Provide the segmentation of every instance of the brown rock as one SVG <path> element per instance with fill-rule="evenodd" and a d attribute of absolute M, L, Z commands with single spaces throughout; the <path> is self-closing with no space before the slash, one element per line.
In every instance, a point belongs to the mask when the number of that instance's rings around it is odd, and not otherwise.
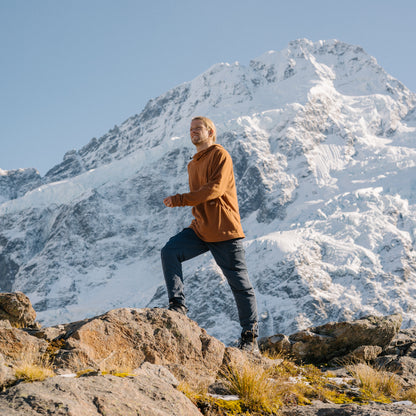
<path fill-rule="evenodd" d="M 400 328 L 402 320 L 401 315 L 396 314 L 385 317 L 370 316 L 350 322 L 329 323 L 318 327 L 313 327 L 290 336 L 288 340 L 292 343 L 291 354 L 298 359 L 308 362 L 318 363 L 327 362 L 332 359 L 338 357 L 343 357 L 357 348 L 364 345 L 370 345 L 383 347 L 389 344 Z"/>
<path fill-rule="evenodd" d="M 317 364 L 330 361 L 335 358 L 340 358 L 345 356 L 361 346 L 377 346 L 382 348 L 387 346 L 400 329 L 402 318 L 400 314 L 396 314 L 385 317 L 370 316 L 350 322 L 333 322 L 317 327 L 312 327 L 289 336 L 288 338 L 281 334 L 261 340 L 260 345 L 263 352 L 273 353 L 277 351 L 282 351 L 288 353 L 299 361 L 316 363 Z"/>
<path fill-rule="evenodd" d="M 343 361 L 347 362 L 352 361 L 365 361 L 367 362 L 375 360 L 379 356 L 383 350 L 381 346 L 372 346 L 374 345 L 369 346 L 360 346 L 350 353 L 343 357 Z"/>
<path fill-rule="evenodd" d="M 139 371 L 137 376 L 127 377 L 118 377 L 110 375 L 104 375 L 76 378 L 54 377 L 41 382 L 31 383 L 22 383 L 9 389 L 0 396 L 0 414 L 9 416 L 66 415 L 79 415 L 86 416 L 111 415 L 135 416 L 139 415 L 154 416 L 202 416 L 195 405 L 183 394 L 161 378 L 144 371 Z"/>
<path fill-rule="evenodd" d="M 110 311 L 103 315 L 87 320 L 66 325 L 65 345 L 56 354 L 55 363 L 60 367 L 66 367 L 75 371 L 81 370 L 87 367 L 102 369 L 138 368 L 143 362 L 148 362 L 166 366 L 180 379 L 184 377 L 191 379 L 197 374 L 201 377 L 215 378 L 223 359 L 225 347 L 220 341 L 210 336 L 193 321 L 183 315 L 164 309 L 144 309 L 124 308 Z"/>
<path fill-rule="evenodd" d="M 222 367 L 230 366 L 234 366 L 245 363 L 250 363 L 263 366 L 263 367 L 267 368 L 281 362 L 281 360 L 270 359 L 270 358 L 261 355 L 243 351 L 235 347 L 226 347 L 225 349 Z"/>
<path fill-rule="evenodd" d="M 19 291 L 14 293 L 0 293 L 0 320 L 5 320 L 10 322 L 12 326 L 20 328 L 30 327 L 35 325 L 36 313 L 32 306 L 28 297 Z"/>
<path fill-rule="evenodd" d="M 30 335 L 22 329 L 13 328 L 10 324 L 0 325 L 0 350 L 3 355 L 6 362 L 12 366 L 23 359 L 37 361 L 44 354 L 49 344 L 45 341 L 37 338 Z"/>
<path fill-rule="evenodd" d="M 277 334 L 272 336 L 259 339 L 259 347 L 262 351 L 266 351 L 271 354 L 287 353 L 291 353 L 291 344 L 288 337 L 283 334 Z"/>

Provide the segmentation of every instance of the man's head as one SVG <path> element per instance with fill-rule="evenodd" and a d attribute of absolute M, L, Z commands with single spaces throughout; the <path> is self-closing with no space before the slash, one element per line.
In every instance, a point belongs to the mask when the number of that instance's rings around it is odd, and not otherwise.
<path fill-rule="evenodd" d="M 213 122 L 213 121 L 206 117 L 201 116 L 197 116 L 192 119 L 192 123 L 195 120 L 200 120 L 208 131 L 208 132 L 210 135 L 213 142 L 214 144 L 216 140 L 216 128 Z"/>

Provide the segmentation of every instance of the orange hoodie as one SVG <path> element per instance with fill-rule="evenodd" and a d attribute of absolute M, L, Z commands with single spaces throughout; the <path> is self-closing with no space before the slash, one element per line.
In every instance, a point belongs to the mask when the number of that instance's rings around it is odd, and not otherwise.
<path fill-rule="evenodd" d="M 232 160 L 228 152 L 220 144 L 215 144 L 195 154 L 192 160 L 188 165 L 189 184 L 190 192 L 173 196 L 173 206 L 193 206 L 192 213 L 195 218 L 190 226 L 203 241 L 210 242 L 216 242 L 245 237 L 241 226 Z"/>

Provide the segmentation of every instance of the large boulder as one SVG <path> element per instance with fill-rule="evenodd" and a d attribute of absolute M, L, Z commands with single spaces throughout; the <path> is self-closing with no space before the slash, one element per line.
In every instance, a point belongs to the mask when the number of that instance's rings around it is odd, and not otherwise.
<path fill-rule="evenodd" d="M 0 389 L 8 386 L 12 384 L 16 381 L 15 368 L 24 365 L 36 365 L 42 363 L 49 346 L 48 342 L 44 340 L 36 338 L 21 329 L 12 327 L 9 321 L 0 321 Z"/>
<path fill-rule="evenodd" d="M 87 376 L 78 378 L 60 377 L 50 378 L 42 382 L 30 383 L 22 383 L 9 389 L 0 396 L 0 414 L 9 416 L 62 415 L 80 415 L 85 416 L 112 415 L 135 416 L 139 415 L 154 416 L 202 416 L 195 405 L 165 379 L 154 374 L 148 370 L 136 370 L 134 376 L 121 377 L 110 375 Z"/>
<path fill-rule="evenodd" d="M 36 313 L 28 297 L 19 291 L 14 293 L 0 293 L 0 320 L 5 320 L 10 322 L 13 327 L 23 328 L 32 327 L 35 325 Z"/>
<path fill-rule="evenodd" d="M 44 340 L 32 336 L 24 330 L 12 327 L 10 323 L 6 321 L 0 321 L 0 351 L 8 365 L 14 365 L 22 361 L 30 362 L 38 362 L 48 349 L 49 343 Z"/>
<path fill-rule="evenodd" d="M 225 349 L 225 345 L 215 338 L 210 336 L 193 321 L 181 314 L 164 309 L 145 309 L 123 308 L 110 311 L 100 316 L 80 322 L 69 324 L 57 332 L 65 334 L 51 342 L 58 346 L 61 341 L 60 347 L 55 356 L 55 364 L 59 367 L 77 371 L 90 367 L 96 369 L 104 370 L 131 369 L 139 367 L 143 362 L 148 362 L 166 366 L 178 377 L 191 379 L 195 376 L 214 379 L 222 363 Z"/>
<path fill-rule="evenodd" d="M 343 357 L 362 346 L 377 346 L 382 348 L 388 345 L 394 337 L 399 331 L 402 321 L 402 317 L 398 313 L 387 317 L 369 316 L 350 322 L 331 322 L 321 326 L 309 328 L 289 336 L 281 335 L 277 335 L 260 340 L 260 346 L 263 351 L 270 351 L 274 352 L 280 348 L 283 351 L 289 353 L 298 360 L 304 362 L 321 363 L 328 362 L 333 359 Z"/>

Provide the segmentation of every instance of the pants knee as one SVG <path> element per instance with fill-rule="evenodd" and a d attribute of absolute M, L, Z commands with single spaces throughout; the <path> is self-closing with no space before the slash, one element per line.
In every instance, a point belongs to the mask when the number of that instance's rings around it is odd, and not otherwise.
<path fill-rule="evenodd" d="M 163 259 L 168 257 L 169 255 L 170 250 L 168 246 L 168 244 L 166 244 L 161 250 L 161 258 Z"/>
<path fill-rule="evenodd" d="M 161 250 L 161 256 L 162 260 L 165 259 L 172 259 L 172 257 L 175 258 L 177 257 L 177 249 L 172 245 L 169 242 L 165 244 L 165 245 Z"/>

